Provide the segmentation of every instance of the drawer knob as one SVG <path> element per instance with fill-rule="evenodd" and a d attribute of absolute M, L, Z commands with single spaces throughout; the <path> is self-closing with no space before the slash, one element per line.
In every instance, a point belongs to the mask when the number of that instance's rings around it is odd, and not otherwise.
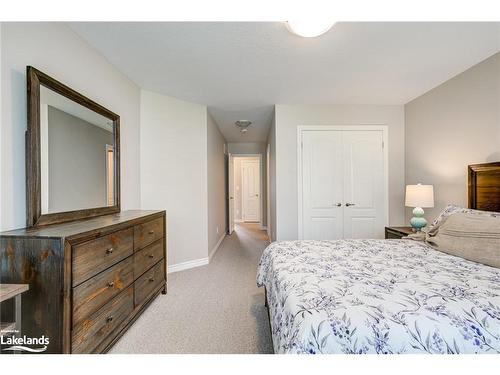
<path fill-rule="evenodd" d="M 152 258 L 153 260 L 154 256 L 153 254 L 149 254 L 148 256 L 151 260 Z"/>
<path fill-rule="evenodd" d="M 109 316 L 106 318 L 106 322 L 109 323 L 115 318 L 113 316 Z"/>
<path fill-rule="evenodd" d="M 114 249 L 113 248 L 109 248 L 106 250 L 106 254 L 112 254 Z"/>
<path fill-rule="evenodd" d="M 114 287 L 114 282 L 112 281 L 110 282 L 108 282 L 107 286 L 110 288 Z"/>
<path fill-rule="evenodd" d="M 153 278 L 149 278 L 148 282 L 149 280 L 149 282 L 153 282 L 156 280 Z"/>
<path fill-rule="evenodd" d="M 154 234 L 154 230 L 150 230 L 148 233 L 148 234 L 153 235 Z"/>

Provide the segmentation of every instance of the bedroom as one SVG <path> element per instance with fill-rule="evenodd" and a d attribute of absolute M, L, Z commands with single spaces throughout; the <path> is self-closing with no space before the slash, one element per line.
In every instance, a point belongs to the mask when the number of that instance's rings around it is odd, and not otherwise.
<path fill-rule="evenodd" d="M 500 24 L 496 22 L 330 22 L 314 37 L 301 36 L 300 24 L 284 21 L 262 22 L 75 22 L 61 22 L 2 22 L 0 26 L 1 96 L 0 276 L 2 295 L 0 321 L 10 326 L 2 332 L 2 360 L 27 349 L 46 353 L 175 354 L 353 353 L 384 354 L 498 354 L 500 350 L 500 226 Z M 19 343 L 14 349 L 9 337 L 43 338 L 48 338 L 48 344 Z M 97 152 L 84 147 L 92 142 L 89 128 L 100 141 Z"/>

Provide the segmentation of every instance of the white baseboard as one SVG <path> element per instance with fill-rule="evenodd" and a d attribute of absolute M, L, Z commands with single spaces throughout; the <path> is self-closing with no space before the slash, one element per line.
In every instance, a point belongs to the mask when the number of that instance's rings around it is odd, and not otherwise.
<path fill-rule="evenodd" d="M 209 261 L 208 257 L 204 258 L 202 258 L 194 260 L 184 262 L 171 265 L 168 266 L 167 271 L 168 273 L 172 273 L 181 271 L 201 266 L 208 265 Z"/>
<path fill-rule="evenodd" d="M 209 262 L 210 262 L 215 254 L 219 248 L 226 235 L 225 232 L 220 238 L 217 243 L 211 251 L 210 250 L 209 257 Z"/>
<path fill-rule="evenodd" d="M 237 223 L 243 223 L 244 221 L 240 219 L 234 219 L 234 222 Z"/>
<path fill-rule="evenodd" d="M 211 251 L 209 257 L 197 259 L 180 263 L 175 264 L 173 265 L 169 265 L 167 269 L 167 273 L 172 273 L 181 271 L 201 266 L 208 265 L 210 261 L 213 257 L 219 248 L 226 235 L 227 234 L 223 234 L 217 243 Z"/>

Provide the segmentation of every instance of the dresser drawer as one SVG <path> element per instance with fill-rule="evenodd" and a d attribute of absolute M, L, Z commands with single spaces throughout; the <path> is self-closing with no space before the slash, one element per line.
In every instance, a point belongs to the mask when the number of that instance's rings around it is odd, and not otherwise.
<path fill-rule="evenodd" d="M 133 228 L 128 228 L 81 244 L 75 245 L 73 249 L 72 267 L 73 273 L 72 279 L 73 286 L 77 285 L 124 259 L 133 253 L 133 239 L 134 233 Z"/>
<path fill-rule="evenodd" d="M 161 259 L 163 259 L 164 254 L 163 247 L 163 242 L 161 239 L 156 242 L 139 251 L 134 254 L 134 278 L 136 279 L 149 269 Z"/>
<path fill-rule="evenodd" d="M 99 274 L 93 278 L 81 284 L 73 289 L 73 326 L 99 309 L 121 291 L 127 288 L 133 281 L 133 257 L 129 257 L 105 271 Z"/>
<path fill-rule="evenodd" d="M 159 218 L 139 225 L 134 226 L 134 251 L 137 251 L 154 242 L 164 237 L 164 223 L 163 218 Z"/>
<path fill-rule="evenodd" d="M 148 271 L 137 280 L 134 284 L 134 292 L 135 296 L 134 298 L 135 306 L 137 306 L 144 302 L 150 295 L 151 293 L 161 285 L 165 283 L 165 262 L 162 258 L 162 260 L 156 264 L 153 268 Z"/>
<path fill-rule="evenodd" d="M 80 322 L 72 331 L 72 353 L 90 353 L 95 348 L 117 327 L 131 314 L 134 308 L 133 301 L 133 286 L 130 286 L 115 297 L 100 309 Z"/>

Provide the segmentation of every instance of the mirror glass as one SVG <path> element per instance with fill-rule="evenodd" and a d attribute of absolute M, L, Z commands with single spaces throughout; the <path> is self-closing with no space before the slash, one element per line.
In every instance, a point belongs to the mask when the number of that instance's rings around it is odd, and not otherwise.
<path fill-rule="evenodd" d="M 42 85 L 40 85 L 40 130 L 41 160 L 41 213 L 46 214 L 112 206 L 116 204 L 115 182 L 114 127 L 113 121 L 69 99 Z"/>

